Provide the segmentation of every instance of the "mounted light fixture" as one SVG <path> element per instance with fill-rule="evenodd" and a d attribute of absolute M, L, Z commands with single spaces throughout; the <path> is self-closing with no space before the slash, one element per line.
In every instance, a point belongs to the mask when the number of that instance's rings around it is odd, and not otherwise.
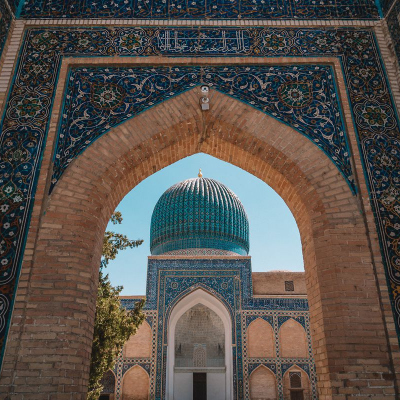
<path fill-rule="evenodd" d="M 209 91 L 209 87 L 206 85 L 202 85 L 201 88 L 201 92 L 203 96 L 201 97 L 200 102 L 201 107 L 203 111 L 209 110 L 209 101 L 210 101 L 208 97 Z"/>

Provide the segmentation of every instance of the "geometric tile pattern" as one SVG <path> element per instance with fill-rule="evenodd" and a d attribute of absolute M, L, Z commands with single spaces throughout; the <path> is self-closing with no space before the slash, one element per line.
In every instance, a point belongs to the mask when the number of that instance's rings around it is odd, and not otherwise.
<path fill-rule="evenodd" d="M 150 248 L 152 256 L 172 251 L 190 248 L 210 248 L 221 249 L 243 255 L 247 255 L 249 250 L 249 228 L 247 215 L 242 204 L 239 199 L 231 190 L 221 183 L 213 179 L 198 177 L 179 182 L 165 191 L 158 201 L 152 214 L 150 232 Z M 186 68 L 184 74 L 188 76 Z"/>
<path fill-rule="evenodd" d="M 311 386 L 311 399 L 318 399 L 317 387 L 316 384 L 317 380 L 315 366 L 312 353 L 311 336 L 309 320 L 309 314 L 307 311 L 299 312 L 283 310 L 281 311 L 242 311 L 243 337 L 244 380 L 244 387 L 245 399 L 249 398 L 249 377 L 254 370 L 261 365 L 263 365 L 270 369 L 275 375 L 277 383 L 278 395 L 278 399 L 283 399 L 283 376 L 288 369 L 295 365 L 299 367 L 305 371 L 309 377 Z M 273 328 L 275 349 L 276 358 L 252 358 L 248 357 L 247 340 L 247 328 L 254 319 L 261 318 L 269 322 Z M 284 358 L 280 356 L 279 331 L 282 324 L 291 318 L 301 323 L 305 329 L 308 351 L 308 358 Z"/>
<path fill-rule="evenodd" d="M 62 120 L 58 134 L 57 145 L 54 158 L 54 168 L 51 191 L 67 166 L 92 142 L 111 128 L 149 108 L 198 85 L 205 84 L 246 103 L 294 128 L 312 141 L 330 157 L 354 190 L 354 184 L 350 161 L 350 151 L 348 147 L 332 67 L 324 65 L 256 66 L 218 66 L 107 68 L 96 67 L 71 69 L 68 79 L 68 86 L 65 92 Z M 204 245 L 200 247 L 214 247 Z"/>
<path fill-rule="evenodd" d="M 114 367 L 114 373 L 116 377 L 115 395 L 116 395 L 115 400 L 119 400 L 122 393 L 122 379 L 126 372 L 133 366 L 138 365 L 144 369 L 148 373 L 150 380 L 150 398 L 154 398 L 156 374 L 155 375 L 156 357 L 157 319 L 157 311 L 145 310 L 146 320 L 151 327 L 152 337 L 152 352 L 151 357 L 145 358 L 128 358 L 123 356 L 122 349 Z M 128 309 L 133 309 L 136 302 L 140 301 L 140 299 L 121 299 L 121 302 L 124 307 Z"/>
<path fill-rule="evenodd" d="M 379 236 L 396 326 L 400 335 L 400 254 L 399 250 L 400 230 L 400 132 L 398 118 L 385 71 L 373 32 L 369 29 L 331 28 L 184 28 L 63 28 L 31 28 L 27 29 L 6 108 L 1 120 L 0 146 L 0 348 L 3 349 L 14 298 L 14 291 L 16 286 L 39 173 L 60 64 L 62 57 L 117 56 L 137 56 L 210 57 L 219 56 L 230 57 L 321 57 L 322 65 L 325 57 L 335 57 L 341 64 L 345 80 L 359 148 Z"/>
<path fill-rule="evenodd" d="M 388 12 L 392 6 L 397 0 L 379 0 L 380 6 L 381 7 L 383 16 L 386 17 Z"/>
<path fill-rule="evenodd" d="M 266 365 L 275 374 L 279 393 L 283 394 L 282 378 L 287 369 L 294 365 L 300 367 L 309 375 L 312 392 L 312 400 L 317 399 L 315 366 L 312 355 L 309 321 L 308 302 L 303 298 L 271 298 L 253 299 L 252 294 L 251 261 L 234 259 L 187 259 L 164 260 L 150 259 L 148 263 L 147 288 L 145 311 L 148 315 L 158 316 L 158 323 L 153 325 L 153 360 L 156 370 L 150 374 L 150 398 L 165 399 L 167 330 L 169 316 L 174 306 L 187 294 L 198 288 L 205 290 L 217 298 L 225 305 L 231 316 L 233 346 L 234 398 L 241 399 L 249 399 L 248 379 L 252 371 L 259 365 Z M 247 353 L 247 328 L 255 318 L 262 318 L 268 321 L 274 328 L 276 358 L 266 359 L 248 358 Z M 290 318 L 300 322 L 305 329 L 308 347 L 308 358 L 283 358 L 279 356 L 279 330 L 281 325 Z M 128 360 L 121 357 L 117 362 L 117 377 L 134 365 L 150 365 L 149 360 Z M 131 310 L 139 299 L 123 299 L 123 306 Z M 121 393 L 118 386 L 116 390 L 118 400 Z"/>
<path fill-rule="evenodd" d="M 217 0 L 213 1 L 199 0 L 186 1 L 181 0 L 45 0 L 26 0 L 21 17 L 26 18 L 115 18 L 184 19 L 315 19 L 370 19 L 379 18 L 378 10 L 373 0 L 321 0 L 317 1 L 307 0 Z"/>

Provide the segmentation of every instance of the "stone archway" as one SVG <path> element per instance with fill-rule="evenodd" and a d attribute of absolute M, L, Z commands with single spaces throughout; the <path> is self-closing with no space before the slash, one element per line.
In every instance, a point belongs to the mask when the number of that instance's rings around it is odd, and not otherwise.
<path fill-rule="evenodd" d="M 197 289 L 183 298 L 174 306 L 170 314 L 168 324 L 168 343 L 167 366 L 167 400 L 174 400 L 174 376 L 175 354 L 175 335 L 177 324 L 182 316 L 189 310 L 195 306 L 201 304 L 215 313 L 223 323 L 224 331 L 225 366 L 226 370 L 224 374 L 225 379 L 225 388 L 220 390 L 225 393 L 224 399 L 229 400 L 233 398 L 233 376 L 232 337 L 232 323 L 230 315 L 228 311 L 221 301 L 214 297 L 203 289 Z"/>
<path fill-rule="evenodd" d="M 182 158 L 198 152 L 205 152 L 242 168 L 266 182 L 283 198 L 295 217 L 300 231 L 305 264 L 312 333 L 321 400 L 339 397 L 344 389 L 343 374 L 354 373 L 354 383 L 359 379 L 374 379 L 377 386 L 387 386 L 385 378 L 391 375 L 386 338 L 380 334 L 384 329 L 365 225 L 356 199 L 336 167 L 316 146 L 291 128 L 240 102 L 217 92 L 213 93 L 213 105 L 207 113 L 201 113 L 197 88 L 167 101 L 113 129 L 94 143 L 70 165 L 45 203 L 43 211 L 35 222 L 39 228 L 33 249 L 26 249 L 34 254 L 31 268 L 22 268 L 20 282 L 28 287 L 26 296 L 17 298 L 4 362 L 2 382 L 11 374 L 10 392 L 19 394 L 20 389 L 14 382 L 20 371 L 37 367 L 52 370 L 57 363 L 52 382 L 52 393 L 74 392 L 76 398 L 84 398 L 87 381 L 93 324 L 97 279 L 103 233 L 110 215 L 125 194 L 146 177 Z M 48 171 L 43 171 L 37 194 L 45 197 Z M 37 365 L 37 359 L 21 357 L 31 352 L 42 355 L 42 365 Z M 31 391 L 39 391 L 43 381 L 39 376 Z M 367 345 L 372 334 L 377 340 L 372 349 Z M 57 348 L 56 362 L 53 354 L 46 356 L 51 348 Z M 363 370 L 359 369 L 359 359 L 363 359 Z M 45 155 L 50 160 L 50 148 Z M 72 368 L 76 373 L 67 375 Z M 364 393 L 361 387 L 357 393 Z"/>

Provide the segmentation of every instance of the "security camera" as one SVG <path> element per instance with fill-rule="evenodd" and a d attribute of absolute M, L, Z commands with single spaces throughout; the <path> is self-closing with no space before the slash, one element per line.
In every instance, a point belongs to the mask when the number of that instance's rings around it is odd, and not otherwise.
<path fill-rule="evenodd" d="M 202 85 L 201 88 L 201 93 L 205 95 L 207 95 L 209 92 L 209 87 L 205 85 Z"/>

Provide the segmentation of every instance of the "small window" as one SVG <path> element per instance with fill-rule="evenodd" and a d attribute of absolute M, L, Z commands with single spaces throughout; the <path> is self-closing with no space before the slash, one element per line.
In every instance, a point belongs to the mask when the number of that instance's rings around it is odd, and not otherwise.
<path fill-rule="evenodd" d="M 290 388 L 294 389 L 303 387 L 302 386 L 301 381 L 301 373 L 299 372 L 290 372 Z"/>
<path fill-rule="evenodd" d="M 294 282 L 292 281 L 285 281 L 285 291 L 294 291 Z"/>

